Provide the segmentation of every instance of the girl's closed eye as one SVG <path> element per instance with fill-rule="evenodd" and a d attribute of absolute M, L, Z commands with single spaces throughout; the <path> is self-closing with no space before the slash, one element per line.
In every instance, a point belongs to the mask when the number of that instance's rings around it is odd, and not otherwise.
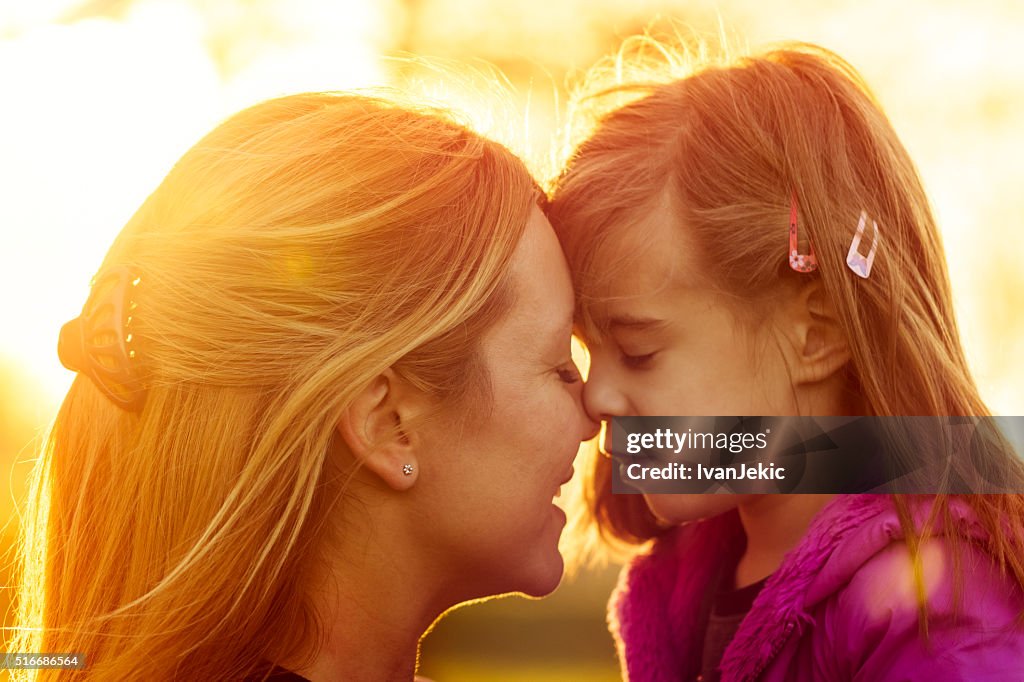
<path fill-rule="evenodd" d="M 649 318 L 628 318 L 626 322 L 618 323 L 614 329 L 610 339 L 617 348 L 620 364 L 628 370 L 638 371 L 650 368 L 655 357 L 665 346 L 666 342 L 667 326 L 664 320 Z"/>
<path fill-rule="evenodd" d="M 657 354 L 657 351 L 645 353 L 638 353 L 634 354 L 628 353 L 624 350 L 620 350 L 620 360 L 623 366 L 632 370 L 638 370 L 647 369 Z"/>

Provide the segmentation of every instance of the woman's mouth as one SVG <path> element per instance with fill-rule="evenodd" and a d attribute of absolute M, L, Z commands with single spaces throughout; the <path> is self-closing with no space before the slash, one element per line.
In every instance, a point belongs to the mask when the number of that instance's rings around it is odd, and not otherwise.
<path fill-rule="evenodd" d="M 562 491 L 562 487 L 569 482 L 572 478 L 574 474 L 574 468 L 570 467 L 568 474 L 559 484 L 559 485 L 553 498 L 559 498 Z"/>

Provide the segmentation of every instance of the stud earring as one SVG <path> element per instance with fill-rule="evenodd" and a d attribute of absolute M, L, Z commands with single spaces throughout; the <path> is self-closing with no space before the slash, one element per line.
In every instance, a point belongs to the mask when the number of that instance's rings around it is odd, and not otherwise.
<path fill-rule="evenodd" d="M 411 475 L 413 473 L 414 469 L 413 465 L 409 464 L 404 464 L 402 468 L 402 473 L 407 476 Z"/>

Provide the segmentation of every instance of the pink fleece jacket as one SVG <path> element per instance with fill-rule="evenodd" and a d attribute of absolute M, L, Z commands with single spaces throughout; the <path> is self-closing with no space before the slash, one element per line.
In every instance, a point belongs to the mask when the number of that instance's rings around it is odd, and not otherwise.
<path fill-rule="evenodd" d="M 986 536 L 967 504 L 951 498 L 952 528 L 943 528 L 921 551 L 928 610 L 928 640 L 920 637 L 914 570 L 895 509 L 889 496 L 852 495 L 836 497 L 815 517 L 801 544 L 791 551 L 761 591 L 724 654 L 721 666 L 723 682 L 911 682 L 1024 682 L 1024 629 L 1016 618 L 1024 609 L 1024 590 L 1000 572 L 979 544 L 970 543 L 961 557 L 962 599 L 957 600 L 953 577 L 953 554 L 945 537 L 954 533 L 982 542 Z M 736 512 L 674 529 L 624 569 L 609 606 L 609 622 L 618 647 L 624 677 L 633 682 L 696 680 L 699 672 L 703 630 L 701 607 L 714 574 L 744 541 Z"/>

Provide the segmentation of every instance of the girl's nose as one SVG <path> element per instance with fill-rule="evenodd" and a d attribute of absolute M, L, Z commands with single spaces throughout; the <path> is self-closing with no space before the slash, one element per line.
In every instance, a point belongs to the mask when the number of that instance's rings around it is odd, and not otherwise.
<path fill-rule="evenodd" d="M 594 363 L 590 368 L 588 379 L 583 388 L 583 405 L 590 419 L 595 422 L 608 421 L 614 416 L 622 416 L 628 414 L 628 405 L 624 395 L 617 389 L 604 372 Z"/>

